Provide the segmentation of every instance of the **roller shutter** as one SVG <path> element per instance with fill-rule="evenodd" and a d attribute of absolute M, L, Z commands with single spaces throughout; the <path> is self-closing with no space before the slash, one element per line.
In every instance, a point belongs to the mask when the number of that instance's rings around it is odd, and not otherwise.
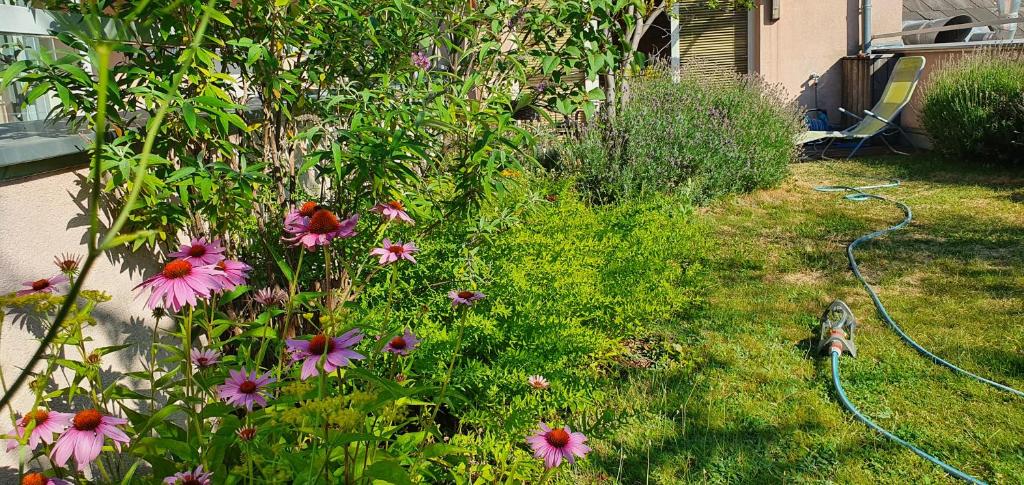
<path fill-rule="evenodd" d="M 696 69 L 712 78 L 723 78 L 738 74 L 745 74 L 748 70 L 748 35 L 747 10 L 740 8 L 723 7 L 715 9 L 708 8 L 706 0 L 681 0 L 679 4 L 680 50 L 680 62 L 683 69 Z"/>

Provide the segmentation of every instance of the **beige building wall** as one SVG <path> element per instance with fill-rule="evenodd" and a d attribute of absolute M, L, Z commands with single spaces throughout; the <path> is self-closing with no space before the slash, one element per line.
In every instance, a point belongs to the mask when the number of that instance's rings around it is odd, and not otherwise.
<path fill-rule="evenodd" d="M 53 262 L 54 256 L 63 252 L 84 254 L 86 249 L 87 220 L 84 214 L 87 206 L 87 192 L 82 186 L 88 171 L 81 169 L 0 183 L 0 292 L 5 294 L 22 288 L 21 282 L 52 276 L 59 273 Z M 124 343 L 138 344 L 105 357 L 101 364 L 105 381 L 128 367 L 139 368 L 139 360 L 148 350 L 153 320 L 143 298 L 135 299 L 132 289 L 146 276 L 155 272 L 151 259 L 141 254 L 127 254 L 123 251 L 115 251 L 100 258 L 86 281 L 85 288 L 105 291 L 114 297 L 111 301 L 97 306 L 93 315 L 99 323 L 85 331 L 94 340 L 85 344 L 87 349 Z M 0 363 L 6 382 L 10 383 L 26 364 L 44 330 L 39 320 L 24 314 L 7 314 L 4 320 L 0 342 Z M 14 411 L 22 413 L 34 403 L 30 393 L 21 392 L 13 402 Z M 0 452 L 0 467 L 16 467 L 16 454 Z M 0 434 L 12 429 L 8 410 L 4 408 L 0 422 Z M 0 471 L 0 484 L 9 478 Z M 60 381 L 71 376 L 59 374 L 55 378 Z M 79 360 L 78 353 L 69 353 L 69 358 Z"/>
<path fill-rule="evenodd" d="M 812 73 L 820 76 L 817 88 L 817 107 L 828 110 L 830 120 L 838 122 L 842 83 L 840 57 L 858 54 L 861 48 L 861 0 L 773 0 L 780 3 L 781 13 L 779 20 L 771 20 L 771 0 L 767 0 L 755 10 L 751 35 L 754 39 L 751 66 L 768 82 L 781 85 L 791 97 L 807 110 L 815 107 L 815 87 L 811 79 Z M 873 33 L 895 32 L 902 28 L 902 0 L 872 0 Z"/>

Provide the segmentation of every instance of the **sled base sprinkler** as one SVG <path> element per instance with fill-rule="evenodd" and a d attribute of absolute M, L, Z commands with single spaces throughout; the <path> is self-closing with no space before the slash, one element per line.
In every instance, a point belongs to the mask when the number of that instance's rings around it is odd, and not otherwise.
<path fill-rule="evenodd" d="M 826 309 L 821 318 L 818 352 L 825 356 L 836 350 L 840 354 L 847 353 L 854 357 L 858 354 L 854 340 L 857 323 L 852 311 L 843 301 L 836 299 Z"/>

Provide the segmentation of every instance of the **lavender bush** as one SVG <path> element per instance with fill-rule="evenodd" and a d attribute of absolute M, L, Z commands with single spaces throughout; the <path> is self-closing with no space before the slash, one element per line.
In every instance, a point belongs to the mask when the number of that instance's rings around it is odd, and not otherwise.
<path fill-rule="evenodd" d="M 698 204 L 729 193 L 740 193 L 774 185 L 783 179 L 798 150 L 791 141 L 801 127 L 798 111 L 778 90 L 751 77 L 712 80 L 701 77 L 699 72 L 688 73 L 675 83 L 666 70 L 654 69 L 632 80 L 629 100 L 617 118 L 598 122 L 580 130 L 564 145 L 561 170 L 577 178 L 579 189 L 593 201 L 601 203 L 663 191 L 682 193 Z"/>

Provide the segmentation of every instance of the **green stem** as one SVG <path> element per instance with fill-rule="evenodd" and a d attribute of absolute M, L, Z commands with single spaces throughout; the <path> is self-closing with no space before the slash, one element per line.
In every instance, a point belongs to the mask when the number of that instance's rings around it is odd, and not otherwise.
<path fill-rule="evenodd" d="M 182 342 L 183 362 L 183 366 L 185 370 L 185 376 L 186 382 L 184 403 L 188 411 L 186 426 L 186 442 L 189 442 L 190 424 L 193 419 L 194 408 L 191 403 L 193 392 L 193 378 L 191 364 L 190 353 L 192 337 L 193 309 L 190 305 L 187 317 L 182 324 L 183 337 Z"/>
<path fill-rule="evenodd" d="M 448 369 L 439 394 L 437 403 L 433 410 L 431 415 L 424 428 L 425 430 L 429 430 L 433 425 L 440 407 L 443 405 L 453 372 L 454 367 L 460 352 L 464 334 L 465 324 L 467 318 L 468 312 L 464 307 L 460 314 L 458 334 L 452 357 L 449 363 Z"/>
<path fill-rule="evenodd" d="M 326 298 L 325 302 L 328 313 L 331 317 L 329 321 L 331 325 L 331 331 L 338 327 L 333 323 L 333 297 L 331 291 L 331 264 L 330 250 L 329 246 L 324 246 L 324 253 L 325 275 L 325 292 Z M 326 335 L 328 333 L 328 329 L 322 329 Z"/>
<path fill-rule="evenodd" d="M 284 342 L 290 329 L 291 316 L 293 311 L 293 302 L 297 288 L 298 280 L 300 276 L 305 250 L 301 248 L 299 256 L 291 281 L 289 283 L 289 295 L 286 307 L 286 312 L 279 339 Z M 284 359 L 283 356 L 278 356 L 278 365 L 276 371 L 276 377 L 279 383 L 283 370 Z M 261 346 L 257 361 L 257 365 L 261 365 L 264 355 L 265 347 Z"/>
<path fill-rule="evenodd" d="M 542 485 L 548 481 L 554 470 L 554 468 L 546 468 L 545 470 L 539 479 L 537 483 L 540 485 Z"/>

